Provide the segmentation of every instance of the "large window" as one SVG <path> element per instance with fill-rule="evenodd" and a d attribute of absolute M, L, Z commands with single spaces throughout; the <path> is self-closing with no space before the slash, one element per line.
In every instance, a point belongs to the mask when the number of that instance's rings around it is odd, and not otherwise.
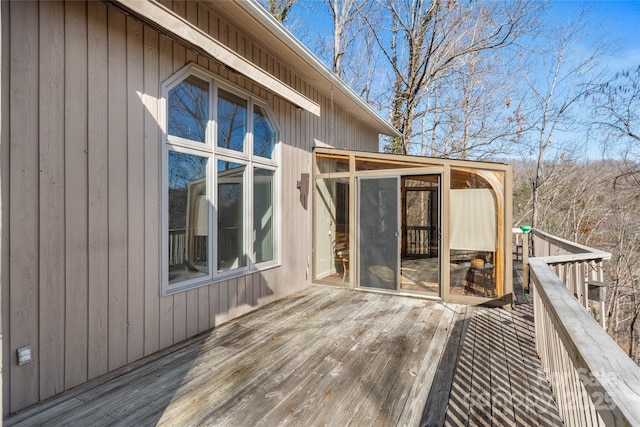
<path fill-rule="evenodd" d="M 277 231 L 277 128 L 263 103 L 242 91 L 220 86 L 211 75 L 195 66 L 188 66 L 170 79 L 164 86 L 165 132 L 163 166 L 164 185 L 163 220 L 163 293 L 170 293 L 206 284 L 273 265 L 278 262 Z"/>

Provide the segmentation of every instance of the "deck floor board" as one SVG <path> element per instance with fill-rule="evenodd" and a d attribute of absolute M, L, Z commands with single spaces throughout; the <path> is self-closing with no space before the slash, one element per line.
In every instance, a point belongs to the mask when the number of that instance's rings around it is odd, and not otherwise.
<path fill-rule="evenodd" d="M 534 347 L 529 300 L 520 297 L 514 310 L 481 308 L 385 294 L 357 292 L 331 286 L 313 286 L 225 324 L 121 372 L 54 398 L 4 419 L 6 426 L 41 425 L 137 425 L 233 426 L 246 425 L 336 426 L 453 425 L 561 425 Z"/>

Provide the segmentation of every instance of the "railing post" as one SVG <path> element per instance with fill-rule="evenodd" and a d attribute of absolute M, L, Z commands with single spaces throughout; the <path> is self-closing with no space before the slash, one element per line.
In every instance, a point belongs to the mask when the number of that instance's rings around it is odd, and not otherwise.
<path fill-rule="evenodd" d="M 523 277 L 523 286 L 524 292 L 529 292 L 529 264 L 528 260 L 529 252 L 529 233 L 532 227 L 523 225 L 519 227 L 523 231 L 522 245 L 522 255 Z"/>

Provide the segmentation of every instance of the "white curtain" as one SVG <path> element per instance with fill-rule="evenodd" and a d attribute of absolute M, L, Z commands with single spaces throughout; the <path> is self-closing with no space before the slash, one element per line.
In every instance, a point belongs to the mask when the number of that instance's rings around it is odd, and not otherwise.
<path fill-rule="evenodd" d="M 198 195 L 196 201 L 196 208 L 194 222 L 195 224 L 194 235 L 199 236 L 208 236 L 208 204 L 207 199 L 205 195 Z"/>
<path fill-rule="evenodd" d="M 497 216 L 496 205 L 492 191 L 488 189 L 463 189 L 450 191 L 450 249 L 460 250 L 497 251 Z"/>

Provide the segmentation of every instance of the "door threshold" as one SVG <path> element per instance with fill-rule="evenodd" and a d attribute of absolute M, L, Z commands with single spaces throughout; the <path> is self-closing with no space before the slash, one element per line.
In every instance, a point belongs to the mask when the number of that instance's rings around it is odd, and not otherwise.
<path fill-rule="evenodd" d="M 385 294 L 397 296 L 402 296 L 435 301 L 443 301 L 442 297 L 439 296 L 427 295 L 417 293 L 401 291 L 391 290 L 379 289 L 364 287 L 354 287 L 353 290 L 372 293 Z"/>

